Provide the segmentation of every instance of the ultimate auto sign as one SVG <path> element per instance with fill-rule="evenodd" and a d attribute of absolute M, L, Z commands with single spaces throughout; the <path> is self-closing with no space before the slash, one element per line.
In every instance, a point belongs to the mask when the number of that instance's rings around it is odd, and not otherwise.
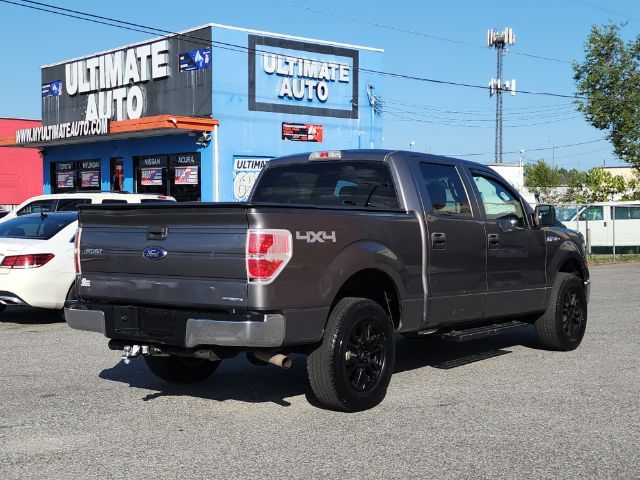
<path fill-rule="evenodd" d="M 212 86 L 211 65 L 211 49 L 207 44 L 211 39 L 211 27 L 191 31 L 187 34 L 171 36 L 154 41 L 77 59 L 64 63 L 42 67 L 42 112 L 44 125 L 57 125 L 78 122 L 89 122 L 100 119 L 115 120 L 137 119 L 142 117 L 163 114 L 201 116 L 210 116 L 212 112 L 211 99 Z"/>

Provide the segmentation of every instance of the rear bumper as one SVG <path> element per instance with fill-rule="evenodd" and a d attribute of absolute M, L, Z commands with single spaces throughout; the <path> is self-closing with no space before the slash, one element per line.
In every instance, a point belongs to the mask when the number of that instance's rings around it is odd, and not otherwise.
<path fill-rule="evenodd" d="M 64 312 L 67 323 L 73 329 L 100 333 L 109 338 L 128 340 L 134 342 L 168 344 L 188 348 L 193 348 L 203 345 L 261 348 L 273 348 L 282 346 L 285 340 L 285 317 L 281 314 L 264 314 L 232 319 L 227 315 L 221 315 L 221 318 L 198 318 L 198 316 L 180 312 L 164 311 L 162 315 L 147 322 L 144 314 L 151 315 L 156 310 L 148 309 L 137 309 L 133 307 L 123 307 L 119 310 L 114 307 L 91 307 L 69 304 L 65 307 Z"/>

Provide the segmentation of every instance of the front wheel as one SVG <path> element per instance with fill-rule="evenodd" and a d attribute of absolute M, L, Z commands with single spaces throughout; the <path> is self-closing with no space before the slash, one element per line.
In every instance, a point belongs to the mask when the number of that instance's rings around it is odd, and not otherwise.
<path fill-rule="evenodd" d="M 210 376 L 217 368 L 221 362 L 195 358 L 169 355 L 170 356 L 145 356 L 145 361 L 152 372 L 157 376 L 170 382 L 179 383 L 191 383 L 201 381 Z"/>
<path fill-rule="evenodd" d="M 333 409 L 352 412 L 369 409 L 380 403 L 385 397 L 394 367 L 395 356 L 394 331 L 392 323 L 383 309 L 376 303 L 368 299 L 348 297 L 340 300 L 329 316 L 322 344 L 307 357 L 307 366 L 310 385 L 317 399 L 324 405 Z"/>
<path fill-rule="evenodd" d="M 539 340 L 543 347 L 550 350 L 565 351 L 575 350 L 580 344 L 586 331 L 587 315 L 587 304 L 585 290 L 581 279 L 575 275 L 561 272 L 557 274 L 552 290 L 548 307 L 546 312 L 536 320 L 535 325 Z"/>

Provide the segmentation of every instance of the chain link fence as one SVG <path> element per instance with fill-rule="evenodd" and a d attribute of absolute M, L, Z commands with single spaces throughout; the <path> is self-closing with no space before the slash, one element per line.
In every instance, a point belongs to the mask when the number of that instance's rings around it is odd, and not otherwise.
<path fill-rule="evenodd" d="M 585 241 L 588 255 L 612 255 L 614 259 L 619 256 L 640 254 L 640 202 L 632 202 L 627 204 L 621 203 L 567 204 L 555 205 L 557 220 L 568 228 L 579 232 Z"/>

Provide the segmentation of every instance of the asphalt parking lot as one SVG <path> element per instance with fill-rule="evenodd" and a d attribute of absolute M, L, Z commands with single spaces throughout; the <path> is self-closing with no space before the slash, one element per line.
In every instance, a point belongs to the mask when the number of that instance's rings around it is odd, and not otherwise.
<path fill-rule="evenodd" d="M 152 376 L 141 358 L 125 366 L 99 335 L 71 330 L 50 312 L 10 309 L 0 316 L 0 479 L 204 478 L 639 478 L 640 472 L 640 264 L 592 267 L 593 286 L 587 331 L 583 345 L 572 353 L 540 351 L 533 331 L 459 345 L 434 338 L 414 340 L 399 339 L 397 367 L 386 400 L 373 410 L 350 415 L 322 410 L 309 401 L 304 357 L 296 356 L 291 370 L 253 366 L 242 356 L 225 362 L 206 383 L 175 387 Z M 451 368 L 446 368 L 478 355 L 489 358 Z"/>

